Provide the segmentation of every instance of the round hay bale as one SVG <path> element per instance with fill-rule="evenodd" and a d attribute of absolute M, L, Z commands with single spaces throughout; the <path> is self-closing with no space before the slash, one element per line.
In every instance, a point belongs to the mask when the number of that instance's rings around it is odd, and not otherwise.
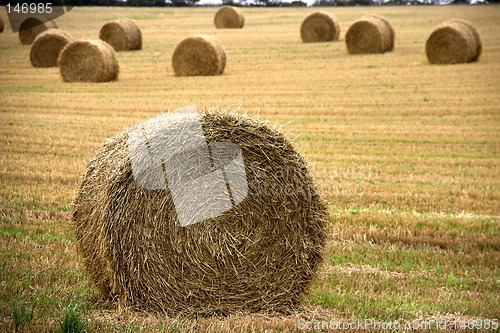
<path fill-rule="evenodd" d="M 1 34 L 4 30 L 4 22 L 1 16 L 0 17 L 0 32 Z"/>
<path fill-rule="evenodd" d="M 211 36 L 205 35 L 195 35 L 183 39 L 176 47 L 172 56 L 172 66 L 176 76 L 200 76 L 219 75 L 223 73 L 226 65 L 226 55 L 221 42 L 217 39 Z"/>
<path fill-rule="evenodd" d="M 380 17 L 368 16 L 370 17 L 364 17 L 353 23 L 346 33 L 346 43 L 349 54 L 360 54 L 383 53 L 391 50 L 394 45 L 393 39 L 394 35 L 391 31 L 390 27 L 385 20 L 380 19 Z"/>
<path fill-rule="evenodd" d="M 79 40 L 68 44 L 62 51 L 59 57 L 58 64 L 62 78 L 66 82 L 101 82 L 118 80 L 119 66 L 115 51 L 109 44 L 101 40 Z"/>
<path fill-rule="evenodd" d="M 479 57 L 482 51 L 482 44 L 479 33 L 472 24 L 466 21 L 458 19 L 454 19 L 445 22 L 436 27 L 429 37 L 426 42 L 426 54 L 430 63 L 435 64 L 447 64 L 464 63 L 476 61 Z"/>
<path fill-rule="evenodd" d="M 200 315 L 227 314 L 242 311 L 288 311 L 301 303 L 321 262 L 326 240 L 327 206 L 318 193 L 304 159 L 279 131 L 260 121 L 233 113 L 210 110 L 201 113 L 198 119 L 200 128 L 209 146 L 220 143 L 237 145 L 241 152 L 248 191 L 245 197 L 221 214 L 184 227 L 179 225 L 170 179 L 164 188 L 147 189 L 136 184 L 132 166 L 129 139 L 137 132 L 148 147 L 135 161 L 151 156 L 156 146 L 162 144 L 161 139 L 174 134 L 160 129 L 183 130 L 189 124 L 184 117 L 163 115 L 117 134 L 106 142 L 87 167 L 74 201 L 73 221 L 75 226 L 77 247 L 87 271 L 96 285 L 106 297 L 117 299 L 124 305 L 176 315 L 180 313 Z M 186 161 L 196 161 L 200 155 L 199 150 L 186 150 L 176 154 Z M 177 168 L 179 164 L 169 163 L 167 157 L 155 160 L 165 168 L 169 165 Z M 201 173 L 196 164 L 192 162 L 189 177 Z M 198 184 L 192 191 L 198 193 L 207 187 Z M 160 169 L 156 172 L 164 176 L 167 172 Z M 225 186 L 232 187 L 231 181 L 226 181 Z M 208 188 L 214 184 L 204 182 Z"/>
<path fill-rule="evenodd" d="M 476 52 L 473 61 L 476 61 L 480 56 L 482 52 L 482 43 L 480 35 L 478 31 L 472 23 L 462 19 L 453 19 L 450 21 L 458 22 L 468 27 L 471 31 L 476 41 Z"/>
<path fill-rule="evenodd" d="M 232 28 L 243 28 L 245 21 L 244 15 L 241 9 L 236 7 L 230 6 L 221 6 L 217 11 L 214 17 L 214 23 L 216 27 L 220 29 L 227 28 L 231 29 Z"/>
<path fill-rule="evenodd" d="M 383 22 L 387 27 L 389 29 L 390 37 L 390 45 L 388 50 L 386 51 L 391 51 L 394 49 L 395 43 L 395 32 L 394 28 L 390 22 L 389 20 L 382 16 L 376 14 L 372 14 L 367 17 L 373 17 L 377 18 Z"/>
<path fill-rule="evenodd" d="M 58 58 L 63 48 L 68 44 L 74 41 L 74 38 L 67 32 L 57 29 L 50 29 L 38 35 L 31 46 L 30 55 L 30 61 L 34 67 L 56 67 L 57 65 Z"/>
<path fill-rule="evenodd" d="M 105 24 L 102 27 L 99 34 L 99 38 L 109 44 L 117 51 L 138 50 L 142 49 L 142 35 L 141 31 L 135 22 L 129 19 L 119 19 L 121 20 L 112 21 Z"/>
<path fill-rule="evenodd" d="M 340 27 L 338 22 L 335 17 L 328 13 L 320 11 L 311 14 L 306 17 L 302 23 L 300 31 L 303 42 L 321 42 L 338 40 L 340 32 Z"/>
<path fill-rule="evenodd" d="M 39 18 L 35 17 L 29 17 L 24 20 L 21 24 L 19 30 L 19 39 L 23 45 L 28 45 L 32 44 L 36 37 L 42 32 L 48 29 L 53 28 L 58 28 L 58 27 L 55 21 L 51 21 L 45 22 Z"/>

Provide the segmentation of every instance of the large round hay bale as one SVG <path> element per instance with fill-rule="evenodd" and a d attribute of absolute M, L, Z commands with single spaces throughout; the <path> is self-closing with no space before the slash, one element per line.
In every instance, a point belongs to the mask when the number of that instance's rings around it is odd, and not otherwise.
<path fill-rule="evenodd" d="M 391 51 L 394 49 L 395 43 L 395 30 L 389 20 L 382 16 L 376 14 L 372 14 L 367 17 L 373 17 L 377 18 L 383 22 L 387 27 L 389 29 L 390 37 L 390 43 L 389 47 L 387 51 Z"/>
<path fill-rule="evenodd" d="M 388 21 L 378 16 L 367 16 L 356 21 L 351 25 L 346 34 L 346 43 L 349 54 L 359 54 L 382 53 L 392 50 L 394 46 L 394 31 Z"/>
<path fill-rule="evenodd" d="M 327 206 L 318 193 L 305 161 L 283 134 L 260 121 L 240 115 L 218 111 L 205 111 L 195 117 L 199 123 L 195 126 L 188 116 L 166 114 L 117 134 L 106 142 L 87 167 L 74 202 L 73 220 L 76 231 L 76 241 L 86 269 L 96 285 L 106 297 L 117 299 L 124 305 L 172 314 L 183 312 L 194 314 L 224 314 L 242 311 L 286 311 L 300 304 L 320 264 L 326 240 Z M 179 184 L 187 189 L 184 204 L 188 204 L 189 197 L 208 196 L 192 203 L 198 207 L 209 207 L 223 197 L 207 195 L 216 186 L 239 197 L 224 211 L 193 224 L 181 227 L 180 216 L 195 218 L 199 211 L 195 208 L 187 216 L 175 200 Z M 208 171 L 199 166 L 203 150 L 193 148 L 192 134 L 188 134 L 194 127 L 198 128 L 211 152 L 212 164 Z M 233 157 L 218 165 L 216 144 L 238 147 L 242 163 L 239 170 L 229 167 Z M 142 167 L 146 176 L 166 180 L 161 187 L 152 182 L 139 182 L 133 165 Z M 223 183 L 200 181 L 222 170 L 226 172 Z M 176 182 L 167 177 L 173 170 L 186 178 Z M 244 183 L 247 187 L 246 194 L 233 188 L 234 183 Z M 159 146 L 177 153 L 156 156 Z M 137 137 L 144 150 L 135 151 Z"/>
<path fill-rule="evenodd" d="M 58 64 L 62 78 L 66 82 L 101 82 L 118 80 L 119 66 L 115 51 L 109 44 L 101 40 L 79 40 L 68 44 L 62 51 L 58 60 Z"/>
<path fill-rule="evenodd" d="M 0 32 L 1 34 L 4 30 L 4 22 L 1 16 L 0 17 Z"/>
<path fill-rule="evenodd" d="M 482 51 L 482 44 L 479 33 L 471 23 L 460 19 L 454 19 L 445 22 L 436 27 L 429 37 L 426 42 L 426 54 L 430 63 L 437 64 L 445 64 L 464 63 L 476 61 L 479 57 Z"/>
<path fill-rule="evenodd" d="M 74 41 L 74 38 L 67 32 L 57 29 L 50 29 L 39 34 L 31 46 L 30 55 L 30 61 L 34 67 L 56 67 L 57 65 L 58 58 L 63 48 L 68 44 Z"/>
<path fill-rule="evenodd" d="M 316 12 L 309 15 L 302 22 L 300 31 L 303 42 L 321 42 L 338 40 L 340 32 L 340 27 L 338 22 L 335 17 L 328 13 L 320 11 L 321 12 Z"/>
<path fill-rule="evenodd" d="M 142 35 L 141 31 L 135 22 L 129 19 L 122 19 L 114 21 L 108 22 L 102 26 L 98 37 L 109 44 L 117 51 L 138 50 L 142 49 Z"/>
<path fill-rule="evenodd" d="M 474 36 L 474 37 L 476 41 L 476 52 L 474 56 L 473 61 L 476 61 L 480 56 L 482 52 L 482 43 L 480 35 L 478 31 L 472 23 L 462 19 L 453 19 L 450 21 L 458 22 L 468 27 Z"/>
<path fill-rule="evenodd" d="M 245 21 L 244 15 L 241 9 L 236 7 L 230 6 L 221 6 L 217 11 L 214 17 L 214 23 L 216 27 L 220 29 L 223 28 L 243 28 Z"/>
<path fill-rule="evenodd" d="M 176 47 L 172 56 L 172 66 L 176 76 L 200 76 L 219 75 L 223 73 L 226 65 L 226 54 L 221 42 L 217 39 L 211 36 L 205 35 L 195 35 L 183 39 Z"/>
<path fill-rule="evenodd" d="M 21 24 L 19 30 L 19 38 L 22 44 L 26 45 L 30 45 L 40 33 L 48 29 L 53 28 L 58 28 L 58 27 L 55 21 L 51 21 L 45 22 L 39 18 L 35 17 L 29 17 L 24 20 Z"/>

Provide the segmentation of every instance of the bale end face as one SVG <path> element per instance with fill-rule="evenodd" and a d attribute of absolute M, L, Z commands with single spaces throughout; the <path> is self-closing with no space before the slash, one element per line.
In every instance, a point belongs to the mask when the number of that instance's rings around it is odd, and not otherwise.
<path fill-rule="evenodd" d="M 234 29 L 243 28 L 245 21 L 244 15 L 241 9 L 231 6 L 224 6 L 219 8 L 216 13 L 214 17 L 214 25 L 219 29 Z"/>
<path fill-rule="evenodd" d="M 121 19 L 115 21 L 109 22 L 103 25 L 99 34 L 99 38 L 109 44 L 117 51 L 138 50 L 142 49 L 142 34 L 138 26 L 134 21 L 127 19 Z"/>
<path fill-rule="evenodd" d="M 118 297 L 125 305 L 172 314 L 228 314 L 238 312 L 275 312 L 292 310 L 301 303 L 320 265 L 326 241 L 327 206 L 320 197 L 304 160 L 282 134 L 259 121 L 236 114 L 217 111 L 207 111 L 198 116 L 195 125 L 182 116 L 163 116 L 118 134 L 106 143 L 87 167 L 74 203 L 73 220 L 75 224 L 78 251 L 82 254 L 85 266 L 105 296 Z M 219 214 L 189 226 L 180 226 L 178 222 L 182 212 L 176 200 L 175 181 L 169 181 L 168 186 L 149 188 L 139 185 L 134 177 L 133 162 L 147 160 L 158 146 L 167 147 L 160 139 L 174 132 L 183 140 L 191 140 L 180 133 L 194 128 L 201 132 L 214 162 L 218 145 L 238 147 L 242 164 L 237 168 L 230 158 L 218 166 L 228 175 L 243 174 L 248 188 L 244 195 Z M 188 180 L 193 178 L 196 195 L 202 194 L 217 184 L 196 180 L 193 175 L 208 177 L 204 172 L 199 172 L 197 163 L 186 163 Z M 199 161 L 203 149 L 187 149 L 176 155 L 187 161 Z M 133 159 L 130 146 L 137 146 L 132 137 L 148 141 L 143 146 L 151 150 Z M 167 161 L 161 174 L 182 173 L 180 164 Z M 216 197 L 208 196 L 202 204 L 207 207 Z M 233 178 L 225 178 L 232 190 Z"/>
<path fill-rule="evenodd" d="M 176 76 L 204 76 L 221 75 L 225 69 L 226 61 L 226 55 L 223 47 L 220 41 L 211 36 L 203 35 L 195 35 L 183 39 L 176 47 L 172 56 L 172 66 Z"/>
<path fill-rule="evenodd" d="M 74 38 L 67 32 L 57 29 L 49 29 L 37 36 L 31 47 L 30 54 L 30 61 L 34 67 L 56 67 L 57 65 L 58 58 L 63 48 L 68 44 L 74 41 Z"/>
<path fill-rule="evenodd" d="M 349 54 L 364 54 L 383 53 L 389 51 L 391 48 L 391 31 L 386 23 L 383 22 L 380 18 L 371 16 L 373 17 L 365 17 L 358 20 L 349 28 L 346 34 L 346 43 Z"/>
<path fill-rule="evenodd" d="M 102 82 L 113 81 L 118 80 L 119 66 L 115 51 L 109 44 L 101 40 L 95 40 L 81 41 L 83 40 L 70 43 L 62 50 L 58 60 L 58 64 L 62 78 L 66 82 Z"/>
<path fill-rule="evenodd" d="M 479 34 L 472 24 L 463 20 L 454 19 L 440 24 L 431 34 L 427 40 L 425 48 L 427 57 L 430 63 L 435 64 L 453 64 L 473 62 L 479 58 L 482 50 L 482 45 Z"/>
<path fill-rule="evenodd" d="M 303 42 L 322 42 L 338 40 L 340 33 L 340 27 L 338 22 L 333 16 L 328 13 L 324 12 L 316 12 L 307 16 L 302 23 L 300 31 Z"/>

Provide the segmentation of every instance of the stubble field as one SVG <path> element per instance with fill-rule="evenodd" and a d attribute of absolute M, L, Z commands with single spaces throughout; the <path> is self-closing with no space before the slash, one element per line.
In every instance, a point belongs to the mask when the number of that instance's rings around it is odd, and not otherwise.
<path fill-rule="evenodd" d="M 57 20 L 60 28 L 81 39 L 96 39 L 100 28 L 106 21 L 126 17 L 136 20 L 143 32 L 144 50 L 119 53 L 120 71 L 118 83 L 63 83 L 57 68 L 35 69 L 29 63 L 29 46 L 23 46 L 7 26 L 0 38 L 0 331 L 14 331 L 13 312 L 33 311 L 34 317 L 23 326 L 26 332 L 51 332 L 58 329 L 61 318 L 69 312 L 81 315 L 90 330 L 125 332 L 165 330 L 224 331 L 297 330 L 299 320 L 353 320 L 371 318 L 381 321 L 497 319 L 500 315 L 500 6 L 363 7 L 326 9 L 340 21 L 341 31 L 339 42 L 302 44 L 299 33 L 301 19 L 316 9 L 245 8 L 246 25 L 242 30 L 217 30 L 213 25 L 214 8 L 76 8 Z M 118 131 L 166 111 L 192 104 L 201 108 L 222 107 L 281 124 L 309 161 L 330 208 L 329 239 L 324 263 L 301 312 L 283 316 L 244 315 L 227 318 L 186 319 L 134 313 L 103 301 L 88 281 L 77 256 L 71 220 L 71 200 L 86 164 L 103 141 Z M 428 64 L 424 50 L 425 42 L 435 25 L 452 17 L 470 20 L 480 32 L 484 50 L 478 63 L 442 66 Z M 228 57 L 226 72 L 220 77 L 174 77 L 169 61 L 175 45 L 185 36 L 200 33 L 214 35 L 222 41 Z M 389 18 L 397 32 L 394 52 L 378 55 L 349 56 L 345 46 L 345 33 L 354 20 L 372 12 Z M 6 20 L 5 8 L 0 8 L 0 15 Z"/>

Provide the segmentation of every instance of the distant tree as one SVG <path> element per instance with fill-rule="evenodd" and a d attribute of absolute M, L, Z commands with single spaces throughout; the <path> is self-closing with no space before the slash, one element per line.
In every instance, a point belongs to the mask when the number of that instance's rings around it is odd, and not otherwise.
<path fill-rule="evenodd" d="M 181 7 L 192 6 L 199 2 L 201 0 L 172 0 L 172 6 L 179 6 Z"/>
<path fill-rule="evenodd" d="M 77 6 L 111 6 L 119 4 L 122 4 L 118 1 L 114 0 L 64 0 L 64 4 L 66 5 Z"/>
<path fill-rule="evenodd" d="M 300 0 L 295 0 L 291 2 L 290 2 L 289 6 L 294 7 L 306 7 L 307 5 L 307 3 Z"/>
<path fill-rule="evenodd" d="M 353 1 L 355 5 L 364 6 L 369 6 L 377 4 L 373 1 L 375 0 L 353 0 Z"/>
<path fill-rule="evenodd" d="M 316 0 L 313 4 L 313 6 L 351 6 L 355 5 L 354 0 Z"/>
<path fill-rule="evenodd" d="M 152 6 L 155 4 L 155 0 L 127 0 L 127 5 L 130 6 Z"/>
<path fill-rule="evenodd" d="M 281 0 L 257 0 L 256 3 L 257 5 L 269 7 L 277 7 L 282 5 L 282 4 Z"/>

